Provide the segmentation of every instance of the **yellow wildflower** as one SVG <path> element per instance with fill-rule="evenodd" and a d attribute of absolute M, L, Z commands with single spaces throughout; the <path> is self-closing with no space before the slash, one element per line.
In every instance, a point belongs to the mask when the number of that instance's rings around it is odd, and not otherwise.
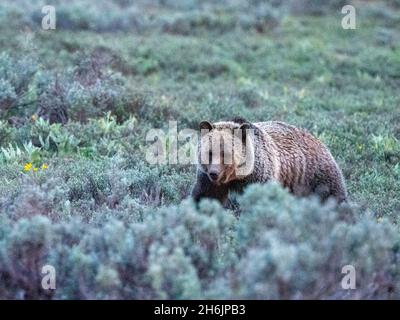
<path fill-rule="evenodd" d="M 38 167 L 37 169 L 36 167 L 32 170 L 36 172 L 37 170 L 38 172 Z"/>
<path fill-rule="evenodd" d="M 35 114 L 34 113 L 31 117 L 32 121 L 36 121 L 38 118 L 39 117 Z"/>
<path fill-rule="evenodd" d="M 44 170 L 48 168 L 48 165 L 47 164 L 43 164 L 42 167 L 43 171 Z"/>
<path fill-rule="evenodd" d="M 26 163 L 24 167 L 25 172 L 26 171 L 30 171 L 30 170 L 32 167 L 32 163 Z"/>

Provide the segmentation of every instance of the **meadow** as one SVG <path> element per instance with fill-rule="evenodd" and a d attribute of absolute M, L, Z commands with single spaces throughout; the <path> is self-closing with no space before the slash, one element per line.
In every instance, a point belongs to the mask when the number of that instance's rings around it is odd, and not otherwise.
<path fill-rule="evenodd" d="M 286 0 L 252 1 L 141 0 L 53 1 L 57 16 L 56 30 L 41 30 L 42 8 L 46 3 L 40 0 L 2 0 L 0 7 L 0 298 L 5 299 L 236 299 L 400 299 L 400 219 L 400 1 L 350 1 L 357 10 L 357 29 L 343 30 L 341 8 L 347 1 Z M 316 198 L 297 199 L 275 184 L 249 186 L 243 195 L 235 195 L 241 210 L 226 210 L 214 201 L 203 201 L 197 208 L 189 197 L 195 177 L 196 165 L 168 164 L 149 164 L 144 156 L 148 147 L 145 135 L 152 129 L 168 130 L 169 121 L 177 121 L 179 129 L 197 129 L 201 120 L 214 121 L 228 119 L 239 115 L 251 121 L 280 120 L 305 128 L 327 145 L 344 173 L 350 201 L 339 208 L 333 201 L 322 205 Z M 41 284 L 44 265 L 54 266 L 57 275 L 56 290 L 44 290 Z M 342 286 L 342 267 L 353 265 L 357 273 L 356 289 L 346 291 Z"/>

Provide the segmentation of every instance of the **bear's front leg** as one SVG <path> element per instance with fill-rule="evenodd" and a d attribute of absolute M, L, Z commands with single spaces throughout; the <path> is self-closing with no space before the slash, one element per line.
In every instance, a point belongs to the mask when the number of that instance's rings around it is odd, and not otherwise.
<path fill-rule="evenodd" d="M 227 202 L 229 191 L 226 185 L 217 185 L 211 182 L 207 175 L 199 170 L 197 176 L 197 180 L 193 188 L 192 192 L 192 196 L 195 201 L 198 202 L 203 198 L 211 198 L 219 200 L 222 205 L 225 205 Z"/>

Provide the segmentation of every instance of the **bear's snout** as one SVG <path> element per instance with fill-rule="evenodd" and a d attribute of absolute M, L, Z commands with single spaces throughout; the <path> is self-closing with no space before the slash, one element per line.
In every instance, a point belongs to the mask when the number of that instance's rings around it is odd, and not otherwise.
<path fill-rule="evenodd" d="M 217 181 L 219 176 L 218 172 L 214 171 L 210 171 L 212 172 L 209 172 L 209 176 L 211 181 Z"/>

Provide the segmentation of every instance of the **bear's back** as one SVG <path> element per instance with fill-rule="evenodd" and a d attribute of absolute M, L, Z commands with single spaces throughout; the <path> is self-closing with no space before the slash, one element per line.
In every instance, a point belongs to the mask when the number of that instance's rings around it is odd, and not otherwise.
<path fill-rule="evenodd" d="M 273 140 L 278 147 L 281 148 L 294 151 L 299 148 L 301 150 L 307 149 L 307 153 L 320 153 L 321 151 L 325 152 L 327 150 L 325 146 L 316 138 L 306 130 L 280 121 L 268 121 L 266 122 L 260 122 L 254 123 L 262 132 L 269 135 Z"/>

